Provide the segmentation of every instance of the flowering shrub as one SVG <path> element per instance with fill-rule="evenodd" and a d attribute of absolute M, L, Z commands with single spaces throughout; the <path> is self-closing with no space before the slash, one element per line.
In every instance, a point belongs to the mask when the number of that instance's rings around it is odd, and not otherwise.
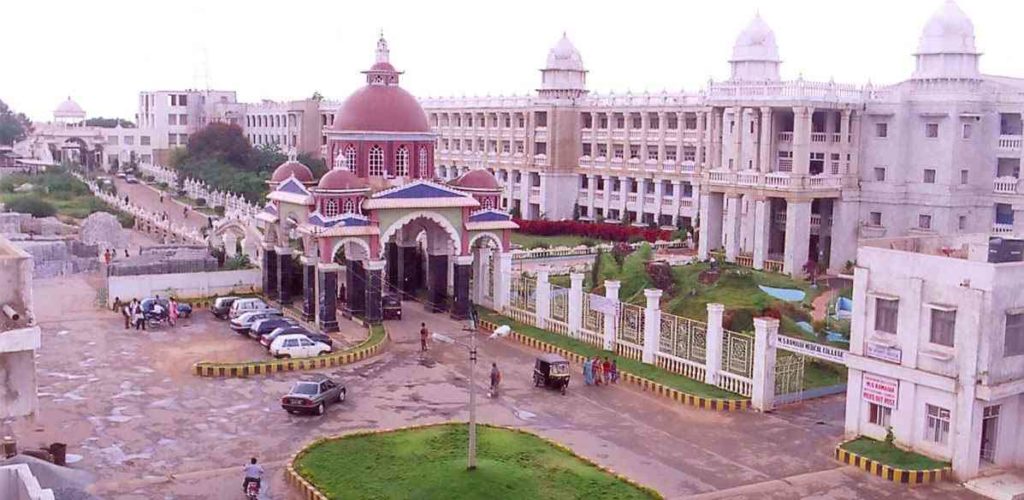
<path fill-rule="evenodd" d="M 626 242 L 635 236 L 649 242 L 654 242 L 660 240 L 668 241 L 672 239 L 672 231 L 645 228 L 614 224 L 593 223 L 577 221 L 553 221 L 516 219 L 515 221 L 519 226 L 520 233 L 544 236 L 559 235 L 572 235 L 581 236 L 609 241 Z"/>

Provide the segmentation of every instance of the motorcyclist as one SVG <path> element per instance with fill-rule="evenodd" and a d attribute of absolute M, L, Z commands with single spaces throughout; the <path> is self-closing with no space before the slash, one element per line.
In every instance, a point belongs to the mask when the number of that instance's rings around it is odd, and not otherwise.
<path fill-rule="evenodd" d="M 250 461 L 250 463 L 244 466 L 245 477 L 242 488 L 243 492 L 247 492 L 248 485 L 253 482 L 257 483 L 257 488 L 261 487 L 262 478 L 264 474 L 264 470 L 262 466 L 257 464 L 257 458 L 253 457 Z"/>

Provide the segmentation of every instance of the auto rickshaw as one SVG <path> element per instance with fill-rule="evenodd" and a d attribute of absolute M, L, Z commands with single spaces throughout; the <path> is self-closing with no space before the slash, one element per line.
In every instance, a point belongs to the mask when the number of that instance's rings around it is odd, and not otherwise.
<path fill-rule="evenodd" d="M 546 387 L 560 390 L 564 396 L 570 379 L 570 371 L 569 362 L 561 356 L 556 354 L 544 354 L 536 358 L 534 372 L 533 376 L 535 387 Z"/>

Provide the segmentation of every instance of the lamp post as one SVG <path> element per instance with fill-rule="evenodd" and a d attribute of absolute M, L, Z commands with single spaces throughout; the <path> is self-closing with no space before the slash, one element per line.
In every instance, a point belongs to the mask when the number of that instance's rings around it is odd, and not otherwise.
<path fill-rule="evenodd" d="M 476 398 L 475 367 L 477 359 L 476 330 L 476 311 L 470 303 L 470 326 L 463 330 L 469 332 L 470 341 L 467 343 L 443 334 L 437 333 L 431 334 L 434 340 L 448 344 L 457 344 L 467 349 L 470 355 L 470 374 L 469 378 L 470 392 L 469 411 L 470 415 L 469 422 L 468 462 L 467 467 L 468 470 L 475 470 L 476 466 L 477 439 L 476 432 Z"/>

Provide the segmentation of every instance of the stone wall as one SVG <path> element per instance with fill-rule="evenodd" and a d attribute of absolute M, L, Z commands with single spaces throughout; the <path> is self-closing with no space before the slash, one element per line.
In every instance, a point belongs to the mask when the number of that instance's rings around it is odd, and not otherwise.
<path fill-rule="evenodd" d="M 117 261 L 111 264 L 108 269 L 108 276 L 124 276 L 155 275 L 181 273 L 190 273 L 213 272 L 218 270 L 217 260 L 210 254 L 207 247 L 195 245 L 167 245 L 162 246 L 143 248 L 140 255 Z"/>
<path fill-rule="evenodd" d="M 246 270 L 144 275 L 118 276 L 114 275 L 108 276 L 107 283 L 108 292 L 107 296 L 108 306 L 112 306 L 115 298 L 125 299 L 151 297 L 157 294 L 164 296 L 172 296 L 182 299 L 199 298 L 230 294 L 258 292 L 262 290 L 261 282 L 262 274 L 259 269 L 244 269 Z"/>

